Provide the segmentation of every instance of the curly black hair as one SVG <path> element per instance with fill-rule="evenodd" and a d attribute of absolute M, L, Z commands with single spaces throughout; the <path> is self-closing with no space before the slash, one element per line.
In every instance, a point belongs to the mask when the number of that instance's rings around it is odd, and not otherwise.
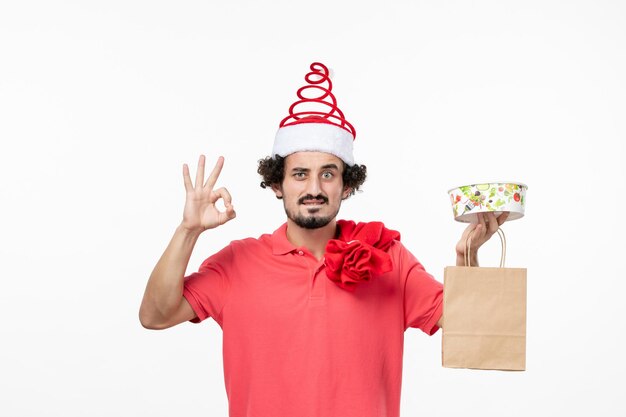
<path fill-rule="evenodd" d="M 258 161 L 259 165 L 257 171 L 263 178 L 260 184 L 263 189 L 270 187 L 275 184 L 277 185 L 281 184 L 284 178 L 284 172 L 285 158 L 277 155 L 273 158 L 268 156 Z M 347 198 L 357 192 L 361 185 L 365 182 L 367 174 L 367 169 L 365 165 L 361 165 L 355 164 L 351 166 L 344 163 L 342 175 L 343 184 L 351 189 L 351 191 Z"/>

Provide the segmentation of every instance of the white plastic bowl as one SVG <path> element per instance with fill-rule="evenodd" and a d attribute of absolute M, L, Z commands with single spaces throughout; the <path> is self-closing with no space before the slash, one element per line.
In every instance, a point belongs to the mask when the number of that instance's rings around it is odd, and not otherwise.
<path fill-rule="evenodd" d="M 503 212 L 510 212 L 507 221 L 518 219 L 524 216 L 524 212 L 526 199 L 526 191 L 528 187 L 524 184 L 516 182 L 493 182 L 467 185 L 454 188 L 448 191 L 452 206 L 454 216 L 456 221 L 467 223 L 474 223 L 478 222 L 477 213 L 486 212 L 494 212 L 498 216 Z"/>

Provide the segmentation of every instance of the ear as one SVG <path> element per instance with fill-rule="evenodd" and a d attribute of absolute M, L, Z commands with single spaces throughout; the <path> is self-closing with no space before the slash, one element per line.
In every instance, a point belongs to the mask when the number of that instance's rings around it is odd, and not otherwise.
<path fill-rule="evenodd" d="M 342 200 L 344 200 L 348 198 L 352 192 L 352 188 L 350 187 L 344 187 L 344 190 L 342 196 Z"/>
<path fill-rule="evenodd" d="M 281 199 L 283 198 L 282 187 L 278 184 L 272 184 L 271 187 L 275 194 L 277 199 Z"/>

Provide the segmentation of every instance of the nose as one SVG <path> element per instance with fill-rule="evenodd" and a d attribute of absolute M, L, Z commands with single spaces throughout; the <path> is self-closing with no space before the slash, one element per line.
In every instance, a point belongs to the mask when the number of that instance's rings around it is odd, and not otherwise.
<path fill-rule="evenodd" d="M 315 176 L 311 176 L 307 182 L 307 194 L 309 194 L 315 196 L 321 194 L 321 182 L 319 177 Z"/>

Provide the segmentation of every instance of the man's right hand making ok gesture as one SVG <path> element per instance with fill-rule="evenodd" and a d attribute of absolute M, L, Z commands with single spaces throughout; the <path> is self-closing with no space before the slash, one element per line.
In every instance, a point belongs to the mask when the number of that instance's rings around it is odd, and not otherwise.
<path fill-rule="evenodd" d="M 150 329 L 163 329 L 193 319 L 196 315 L 190 304 L 183 296 L 184 276 L 193 248 L 200 234 L 204 231 L 221 225 L 234 218 L 236 214 L 232 205 L 231 196 L 225 188 L 213 189 L 223 166 L 224 158 L 220 156 L 205 184 L 204 179 L 205 156 L 201 155 L 199 160 L 195 187 L 190 178 L 188 165 L 184 164 L 183 169 L 183 174 L 186 193 L 186 199 L 182 222 L 174 234 L 168 246 L 157 263 L 148 281 L 139 313 L 140 320 L 143 326 Z M 226 208 L 224 212 L 218 210 L 215 203 L 222 199 Z"/>
<path fill-rule="evenodd" d="M 204 183 L 205 160 L 205 156 L 201 155 L 199 159 L 195 185 L 191 181 L 188 164 L 183 164 L 183 171 L 184 183 L 186 191 L 186 200 L 184 209 L 182 227 L 190 231 L 200 232 L 217 227 L 236 217 L 231 196 L 227 189 L 223 187 L 213 190 L 219 176 L 224 163 L 224 158 L 220 156 L 217 161 L 215 166 L 206 181 Z M 216 202 L 222 198 L 226 210 L 222 212 L 216 206 Z"/>

